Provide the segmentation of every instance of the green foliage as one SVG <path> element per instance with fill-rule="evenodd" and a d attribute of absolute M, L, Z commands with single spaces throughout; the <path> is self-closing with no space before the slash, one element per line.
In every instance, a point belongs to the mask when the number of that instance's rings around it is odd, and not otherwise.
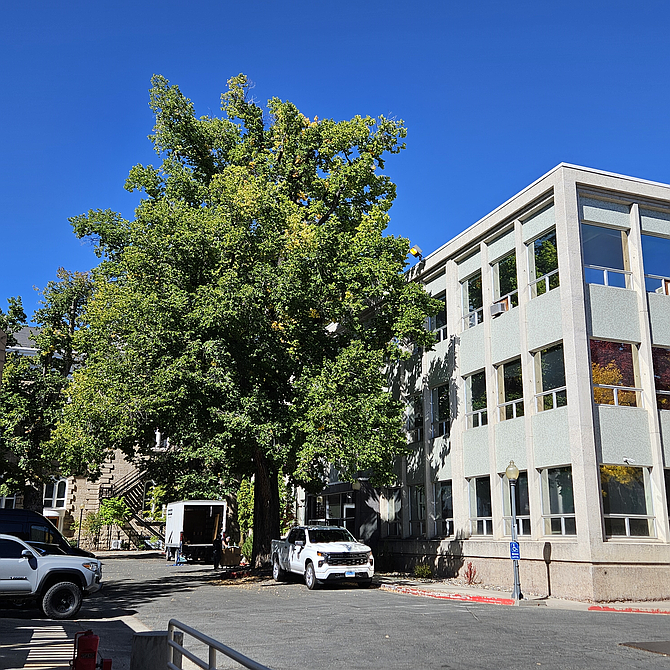
<path fill-rule="evenodd" d="M 413 571 L 415 577 L 428 579 L 432 577 L 432 571 L 430 566 L 425 564 L 416 564 Z"/>
<path fill-rule="evenodd" d="M 81 532 L 82 536 L 97 545 L 99 540 L 99 535 L 102 528 L 106 525 L 99 512 L 87 512 L 81 522 Z M 74 533 L 79 534 L 79 520 L 75 519 L 73 526 Z"/>
<path fill-rule="evenodd" d="M 240 531 L 243 537 L 247 537 L 250 530 L 253 526 L 254 498 L 254 490 L 252 482 L 247 477 L 241 481 L 237 495 L 237 507 L 238 523 Z"/>
<path fill-rule="evenodd" d="M 49 282 L 43 292 L 39 307 L 34 314 L 35 329 L 30 332 L 37 351 L 36 356 L 28 357 L 11 351 L 7 356 L 0 388 L 0 452 L 5 456 L 0 474 L 3 494 L 18 492 L 29 487 L 41 492 L 42 484 L 58 473 L 57 453 L 51 447 L 50 438 L 66 404 L 69 376 L 75 365 L 81 363 L 73 347 L 74 334 L 81 328 L 83 307 L 91 295 L 92 283 L 88 273 L 68 272 L 62 268 L 57 273 L 58 281 Z M 7 329 L 9 345 L 17 343 L 12 335 L 27 323 L 20 299 L 10 299 L 8 314 L 0 313 L 0 328 Z"/>
<path fill-rule="evenodd" d="M 131 509 L 127 506 L 123 498 L 115 497 L 103 500 L 100 504 L 98 515 L 103 525 L 115 525 L 122 526 L 132 515 Z"/>
<path fill-rule="evenodd" d="M 162 513 L 162 508 L 167 499 L 167 488 L 163 485 L 155 485 L 148 489 L 146 496 L 146 505 L 145 516 L 155 520 L 164 520 Z"/>
<path fill-rule="evenodd" d="M 251 562 L 253 553 L 253 536 L 249 535 L 244 541 L 240 549 L 242 554 L 247 560 L 247 561 Z"/>
<path fill-rule="evenodd" d="M 88 328 L 80 334 L 76 348 L 88 355 L 86 367 L 75 372 L 72 393 L 55 440 L 68 470 L 96 474 L 109 451 L 120 447 L 129 458 L 146 457 L 150 475 L 173 490 L 180 476 L 190 492 L 214 493 L 239 476 L 254 476 L 263 515 L 253 522 L 258 552 L 269 555 L 269 540 L 279 535 L 281 504 L 277 486 L 283 472 L 295 483 L 318 489 L 326 480 L 328 462 L 335 463 L 346 480 L 368 471 L 376 484 L 390 480 L 393 459 L 406 451 L 400 407 L 385 389 L 383 361 L 407 356 L 403 345 L 411 342 L 430 348 L 435 338 L 424 329 L 425 316 L 440 308 L 417 283 L 407 283 L 404 273 L 409 241 L 384 235 L 396 188 L 383 172 L 386 156 L 400 152 L 406 132 L 401 121 L 357 116 L 347 121 L 308 119 L 291 103 L 274 98 L 268 102 L 269 118 L 247 95 L 251 83 L 241 74 L 229 80 L 229 89 L 222 97 L 223 118 L 196 117 L 192 103 L 162 77 L 153 77 L 149 103 L 157 118 L 151 138 L 163 164 L 158 168 L 139 165 L 132 169 L 125 187 L 146 193 L 131 222 L 109 211 L 95 210 L 71 220 L 77 237 L 90 237 L 103 261 L 95 274 L 95 295 L 87 309 Z M 169 438 L 170 449 L 158 455 L 154 449 L 156 428 Z"/>

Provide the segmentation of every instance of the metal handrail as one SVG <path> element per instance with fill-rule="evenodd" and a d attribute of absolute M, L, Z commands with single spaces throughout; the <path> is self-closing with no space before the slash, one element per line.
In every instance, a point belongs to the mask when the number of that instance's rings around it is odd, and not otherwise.
<path fill-rule="evenodd" d="M 632 273 L 631 271 L 614 268 L 610 268 L 603 266 L 585 264 L 583 268 L 597 271 L 603 273 L 603 281 L 605 286 L 610 286 L 609 277 L 610 274 L 621 275 L 624 277 L 624 281 L 626 288 L 630 288 L 629 284 Z M 596 283 L 594 282 L 586 282 L 589 283 Z"/>
<path fill-rule="evenodd" d="M 253 670 L 271 670 L 270 668 L 255 661 L 188 626 L 175 619 L 170 619 L 168 626 L 168 660 L 167 667 L 171 670 L 181 670 L 174 662 L 174 654 L 175 650 L 204 670 L 216 670 L 217 660 L 217 652 L 221 652 L 244 667 Z M 208 646 L 209 656 L 208 661 L 203 661 L 190 651 L 186 650 L 184 646 L 174 641 L 173 636 L 175 629 L 192 636 L 200 642 Z"/>
<path fill-rule="evenodd" d="M 550 280 L 552 276 L 556 275 L 559 271 L 558 267 L 557 269 L 545 274 L 540 277 L 533 280 L 529 282 L 528 286 L 529 290 L 529 298 L 533 299 L 534 296 L 532 294 L 534 286 L 535 287 L 541 283 L 544 283 L 545 289 L 544 294 L 548 293 L 551 290 L 550 285 Z"/>
<path fill-rule="evenodd" d="M 619 393 L 635 393 L 635 399 L 636 405 L 633 406 L 643 408 L 643 388 L 627 387 L 617 385 L 597 384 L 593 383 L 594 390 L 597 389 L 613 390 L 613 403 L 608 403 L 598 402 L 595 404 L 618 406 L 632 406 L 630 405 L 621 405 L 619 402 Z M 638 393 L 640 397 L 640 401 L 638 405 Z"/>

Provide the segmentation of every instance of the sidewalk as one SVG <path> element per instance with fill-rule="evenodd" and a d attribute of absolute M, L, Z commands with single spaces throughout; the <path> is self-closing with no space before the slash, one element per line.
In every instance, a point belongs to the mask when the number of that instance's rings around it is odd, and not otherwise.
<path fill-rule="evenodd" d="M 514 606 L 515 602 L 509 593 L 479 586 L 470 586 L 435 580 L 414 579 L 410 577 L 380 574 L 376 576 L 382 590 L 417 596 L 459 601 Z M 632 601 L 600 603 L 596 604 L 551 597 L 532 596 L 519 600 L 518 607 L 547 607 L 553 609 L 562 609 L 582 611 L 660 614 L 670 615 L 670 601 Z"/>

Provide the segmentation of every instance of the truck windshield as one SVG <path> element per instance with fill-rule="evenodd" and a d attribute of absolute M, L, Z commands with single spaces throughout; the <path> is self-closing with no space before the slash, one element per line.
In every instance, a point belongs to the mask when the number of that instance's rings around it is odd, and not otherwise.
<path fill-rule="evenodd" d="M 348 530 L 341 528 L 334 529 L 310 529 L 309 532 L 310 541 L 313 543 L 348 542 L 355 542 L 355 540 Z"/>

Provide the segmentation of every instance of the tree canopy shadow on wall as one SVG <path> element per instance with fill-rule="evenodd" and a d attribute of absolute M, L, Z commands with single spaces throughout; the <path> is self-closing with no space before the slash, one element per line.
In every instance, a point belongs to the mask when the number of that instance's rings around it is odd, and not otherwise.
<path fill-rule="evenodd" d="M 429 387 L 433 388 L 448 383 L 449 391 L 449 428 L 459 416 L 461 411 L 457 389 L 457 385 L 453 383 L 456 349 L 459 343 L 459 339 L 456 335 L 449 338 L 447 349 L 444 355 L 432 360 L 426 373 Z M 446 436 L 433 438 L 433 447 L 431 451 L 431 467 L 434 475 L 446 465 L 447 459 L 451 452 L 451 440 Z"/>

